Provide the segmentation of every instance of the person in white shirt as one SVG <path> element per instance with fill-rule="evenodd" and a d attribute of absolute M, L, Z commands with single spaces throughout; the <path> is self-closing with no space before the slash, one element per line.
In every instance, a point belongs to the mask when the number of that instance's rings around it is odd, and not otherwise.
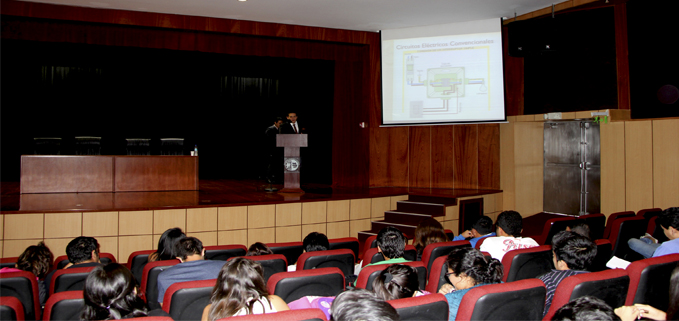
<path fill-rule="evenodd" d="M 492 257 L 502 261 L 503 256 L 509 251 L 511 250 L 535 247 L 540 245 L 536 241 L 531 238 L 527 238 L 521 237 L 522 227 L 522 217 L 517 211 L 505 211 L 498 215 L 496 223 L 496 232 L 497 236 L 493 237 L 487 237 L 481 245 L 480 251 L 489 253 Z"/>

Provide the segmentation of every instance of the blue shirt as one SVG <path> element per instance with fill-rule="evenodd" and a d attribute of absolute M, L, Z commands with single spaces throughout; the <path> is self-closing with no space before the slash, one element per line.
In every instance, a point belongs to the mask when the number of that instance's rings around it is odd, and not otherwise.
<path fill-rule="evenodd" d="M 211 260 L 198 260 L 196 261 L 191 261 L 178 264 L 160 273 L 157 280 L 158 288 L 158 302 L 162 303 L 163 301 L 166 290 L 173 284 L 179 282 L 194 281 L 203 280 L 216 279 L 221 269 L 226 262 L 225 261 Z"/>
<path fill-rule="evenodd" d="M 471 247 L 475 247 L 476 243 L 481 239 L 487 237 L 496 236 L 496 234 L 497 233 L 493 232 L 492 233 L 475 238 L 470 239 L 469 242 L 471 243 Z M 467 239 L 462 235 L 458 235 L 451 240 L 454 241 L 459 241 Z"/>
<path fill-rule="evenodd" d="M 653 257 L 657 257 L 659 256 L 671 254 L 675 254 L 679 253 L 679 238 L 676 239 L 667 241 L 666 241 L 661 244 L 655 251 L 653 254 Z"/>
<path fill-rule="evenodd" d="M 461 290 L 457 290 L 451 293 L 445 294 L 445 296 L 448 302 L 449 308 L 449 321 L 455 321 L 456 317 L 461 301 L 463 297 L 467 292 L 473 288 L 484 285 L 487 285 L 487 283 L 482 283 L 466 289 Z"/>

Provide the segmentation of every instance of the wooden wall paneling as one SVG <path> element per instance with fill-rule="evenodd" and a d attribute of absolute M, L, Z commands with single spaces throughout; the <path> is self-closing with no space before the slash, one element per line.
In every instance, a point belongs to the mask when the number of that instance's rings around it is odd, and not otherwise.
<path fill-rule="evenodd" d="M 118 257 L 121 262 L 126 262 L 132 252 L 144 250 L 151 250 L 156 249 L 157 240 L 154 243 L 152 235 L 138 235 L 136 236 L 120 236 L 118 239 Z"/>
<path fill-rule="evenodd" d="M 354 199 L 350 200 L 350 220 L 367 219 L 371 218 L 371 199 L 367 198 L 365 199 Z"/>
<path fill-rule="evenodd" d="M 348 220 L 343 222 L 328 222 L 327 225 L 327 234 L 326 234 L 329 239 L 346 237 L 350 237 L 350 225 Z"/>
<path fill-rule="evenodd" d="M 358 237 L 358 232 L 363 231 L 370 230 L 371 228 L 371 220 L 369 219 L 361 219 L 357 220 L 351 220 L 349 223 L 350 234 L 349 237 Z"/>
<path fill-rule="evenodd" d="M 23 155 L 21 159 L 21 182 L 20 187 L 21 193 L 65 193 L 88 192 L 113 192 L 113 157 L 107 156 L 57 156 L 43 155 L 39 156 Z M 85 176 L 89 179 L 80 179 Z"/>
<path fill-rule="evenodd" d="M 287 242 L 297 242 L 302 241 L 303 238 L 301 230 L 301 225 L 295 225 L 297 226 L 292 226 L 276 227 L 276 243 Z"/>
<path fill-rule="evenodd" d="M 230 230 L 228 231 L 218 231 L 218 245 L 223 245 L 240 244 L 249 247 L 250 243 L 248 243 L 248 230 Z"/>
<path fill-rule="evenodd" d="M 669 119 L 665 120 L 653 120 L 653 197 L 654 201 L 653 206 L 664 209 L 670 207 L 674 207 L 679 206 L 679 119 Z"/>
<path fill-rule="evenodd" d="M 153 227 L 154 217 L 154 212 L 150 210 L 146 211 L 123 211 L 119 212 L 119 235 L 148 235 L 154 233 Z M 162 234 L 163 230 L 159 233 Z"/>
<path fill-rule="evenodd" d="M 500 124 L 500 188 L 503 192 L 502 196 L 503 198 L 501 210 L 514 209 L 515 207 L 515 183 L 514 136 L 514 131 L 515 123 L 512 122 Z"/>
<path fill-rule="evenodd" d="M 397 209 L 397 202 L 400 201 L 404 200 L 408 200 L 408 195 L 401 195 L 397 196 L 394 196 L 390 197 L 390 210 L 392 210 L 392 211 Z"/>
<path fill-rule="evenodd" d="M 272 227 L 275 226 L 276 220 L 276 205 L 256 205 L 252 206 L 248 206 L 248 229 L 268 227 Z"/>
<path fill-rule="evenodd" d="M 243 245 L 247 247 L 252 244 L 256 242 L 269 243 L 273 243 L 277 242 L 276 239 L 276 228 L 272 227 L 269 228 L 248 229 L 248 236 L 247 243 Z"/>
<path fill-rule="evenodd" d="M 600 125 L 600 157 L 601 161 L 600 200 L 601 203 L 600 212 L 608 216 L 612 213 L 626 211 L 626 193 L 625 189 L 626 183 L 625 175 L 626 171 L 625 166 L 625 122 L 612 122 Z"/>
<path fill-rule="evenodd" d="M 74 238 L 47 238 L 49 239 L 44 239 L 45 244 L 49 247 L 55 258 L 61 255 L 66 255 L 66 248 L 68 244 Z M 38 242 L 34 242 L 36 243 L 30 245 L 34 245 Z"/>
<path fill-rule="evenodd" d="M 454 147 L 455 143 L 454 134 L 454 126 L 450 125 L 445 126 L 431 126 L 431 158 L 432 188 L 455 188 L 455 166 Z"/>
<path fill-rule="evenodd" d="M 376 127 L 370 128 L 370 186 L 408 186 L 409 180 L 409 161 L 408 157 L 409 151 L 409 127 L 396 127 L 382 128 Z"/>
<path fill-rule="evenodd" d="M 170 210 L 154 210 L 154 230 L 153 234 L 160 235 L 168 229 L 178 227 L 184 231 L 186 231 L 186 209 L 174 209 Z"/>
<path fill-rule="evenodd" d="M 218 207 L 208 207 L 206 208 L 195 208 L 187 209 L 186 220 L 186 232 L 194 232 L 215 231 L 218 224 Z M 217 245 L 216 236 L 215 234 L 215 241 L 213 245 Z"/>
<path fill-rule="evenodd" d="M 220 207 L 218 210 L 218 219 L 217 228 L 219 231 L 226 230 L 238 230 L 247 229 L 248 225 L 248 206 L 237 206 L 235 207 Z"/>
<path fill-rule="evenodd" d="M 114 158 L 115 166 L 114 174 L 115 192 L 141 191 L 160 191 L 183 190 L 198 190 L 198 158 L 189 156 L 117 156 L 112 158 Z"/>
<path fill-rule="evenodd" d="M 479 145 L 478 125 L 454 125 L 454 172 L 455 182 L 454 187 L 460 189 L 477 189 L 479 180 L 478 176 L 479 154 L 478 143 Z"/>
<path fill-rule="evenodd" d="M 319 224 L 315 224 L 301 225 L 301 237 L 300 241 L 304 239 L 309 233 L 316 232 L 324 234 L 328 237 L 326 223 L 321 223 Z"/>
<path fill-rule="evenodd" d="M 432 169 L 431 130 L 432 132 L 431 126 L 414 126 L 409 128 L 410 133 L 409 136 L 409 185 L 410 187 L 431 188 Z"/>
<path fill-rule="evenodd" d="M 478 188 L 483 189 L 500 189 L 500 124 L 478 124 Z"/>
<path fill-rule="evenodd" d="M 119 217 L 118 212 L 84 212 L 82 215 L 82 235 L 96 237 L 100 236 L 118 236 L 119 230 Z M 117 250 L 117 243 L 116 248 Z"/>
<path fill-rule="evenodd" d="M 212 231 L 208 232 L 186 232 L 187 236 L 192 237 L 194 237 L 198 239 L 202 242 L 203 246 L 211 246 L 218 245 L 218 232 L 216 231 Z"/>
<path fill-rule="evenodd" d="M 391 197 L 380 197 L 378 198 L 372 198 L 371 203 L 371 217 L 375 220 L 380 220 L 384 218 L 385 212 L 390 210 L 391 206 Z"/>
<path fill-rule="evenodd" d="M 327 222 L 350 221 L 350 216 L 351 200 L 341 200 L 339 201 L 327 201 Z"/>
<path fill-rule="evenodd" d="M 3 252 L 2 250 L 3 257 L 18 257 L 27 247 L 32 245 L 36 245 L 44 239 L 32 239 L 10 240 L 6 239 L 2 241 L 3 245 Z M 57 251 L 55 251 L 55 248 L 46 243 L 46 244 L 50 249 L 53 253 L 55 257 L 58 256 Z M 65 254 L 65 245 L 64 248 L 62 255 Z"/>
<path fill-rule="evenodd" d="M 4 219 L 5 215 L 1 214 L 0 215 L 0 240 L 4 240 Z M 0 247 L 0 251 L 2 251 L 1 246 Z"/>
<path fill-rule="evenodd" d="M 29 239 L 40 239 L 44 238 L 44 214 L 40 213 L 35 214 L 21 214 L 5 215 L 4 230 L 4 240 Z"/>
<path fill-rule="evenodd" d="M 281 226 L 302 225 L 302 203 L 286 203 L 284 204 L 276 204 L 276 226 Z"/>
<path fill-rule="evenodd" d="M 513 124 L 515 130 L 514 134 L 515 188 L 515 209 L 525 217 L 543 211 L 543 123 L 539 122 L 518 122 Z"/>
<path fill-rule="evenodd" d="M 96 237 L 97 241 L 100 246 L 100 253 L 110 253 L 116 258 L 117 262 L 125 263 L 128 257 L 127 256 L 123 258 L 119 256 L 118 247 L 118 236 L 114 236 L 112 237 Z"/>
<path fill-rule="evenodd" d="M 310 202 L 302 203 L 302 218 L 301 220 L 302 224 L 310 224 L 325 223 L 327 220 L 327 202 L 323 201 L 319 202 Z"/>
<path fill-rule="evenodd" d="M 626 185 L 626 210 L 635 212 L 642 209 L 653 207 L 653 148 L 652 144 L 653 140 L 652 121 L 648 120 L 646 121 L 631 121 L 625 122 L 625 145 Z"/>

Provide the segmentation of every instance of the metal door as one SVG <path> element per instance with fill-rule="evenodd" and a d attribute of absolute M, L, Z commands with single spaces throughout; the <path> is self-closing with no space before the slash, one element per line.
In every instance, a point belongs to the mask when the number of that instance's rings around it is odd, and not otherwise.
<path fill-rule="evenodd" d="M 543 210 L 546 212 L 576 215 L 599 212 L 600 204 L 599 198 L 600 190 L 599 125 L 589 121 L 563 121 L 561 122 L 546 122 L 544 126 L 544 181 Z"/>

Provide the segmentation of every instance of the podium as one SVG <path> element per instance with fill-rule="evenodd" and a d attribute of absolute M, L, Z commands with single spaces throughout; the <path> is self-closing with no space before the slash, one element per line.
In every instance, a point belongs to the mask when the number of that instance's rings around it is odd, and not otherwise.
<path fill-rule="evenodd" d="M 305 193 L 300 187 L 300 170 L 301 164 L 300 147 L 307 147 L 308 143 L 307 134 L 278 134 L 276 137 L 276 147 L 284 147 L 284 187 L 279 193 Z"/>

